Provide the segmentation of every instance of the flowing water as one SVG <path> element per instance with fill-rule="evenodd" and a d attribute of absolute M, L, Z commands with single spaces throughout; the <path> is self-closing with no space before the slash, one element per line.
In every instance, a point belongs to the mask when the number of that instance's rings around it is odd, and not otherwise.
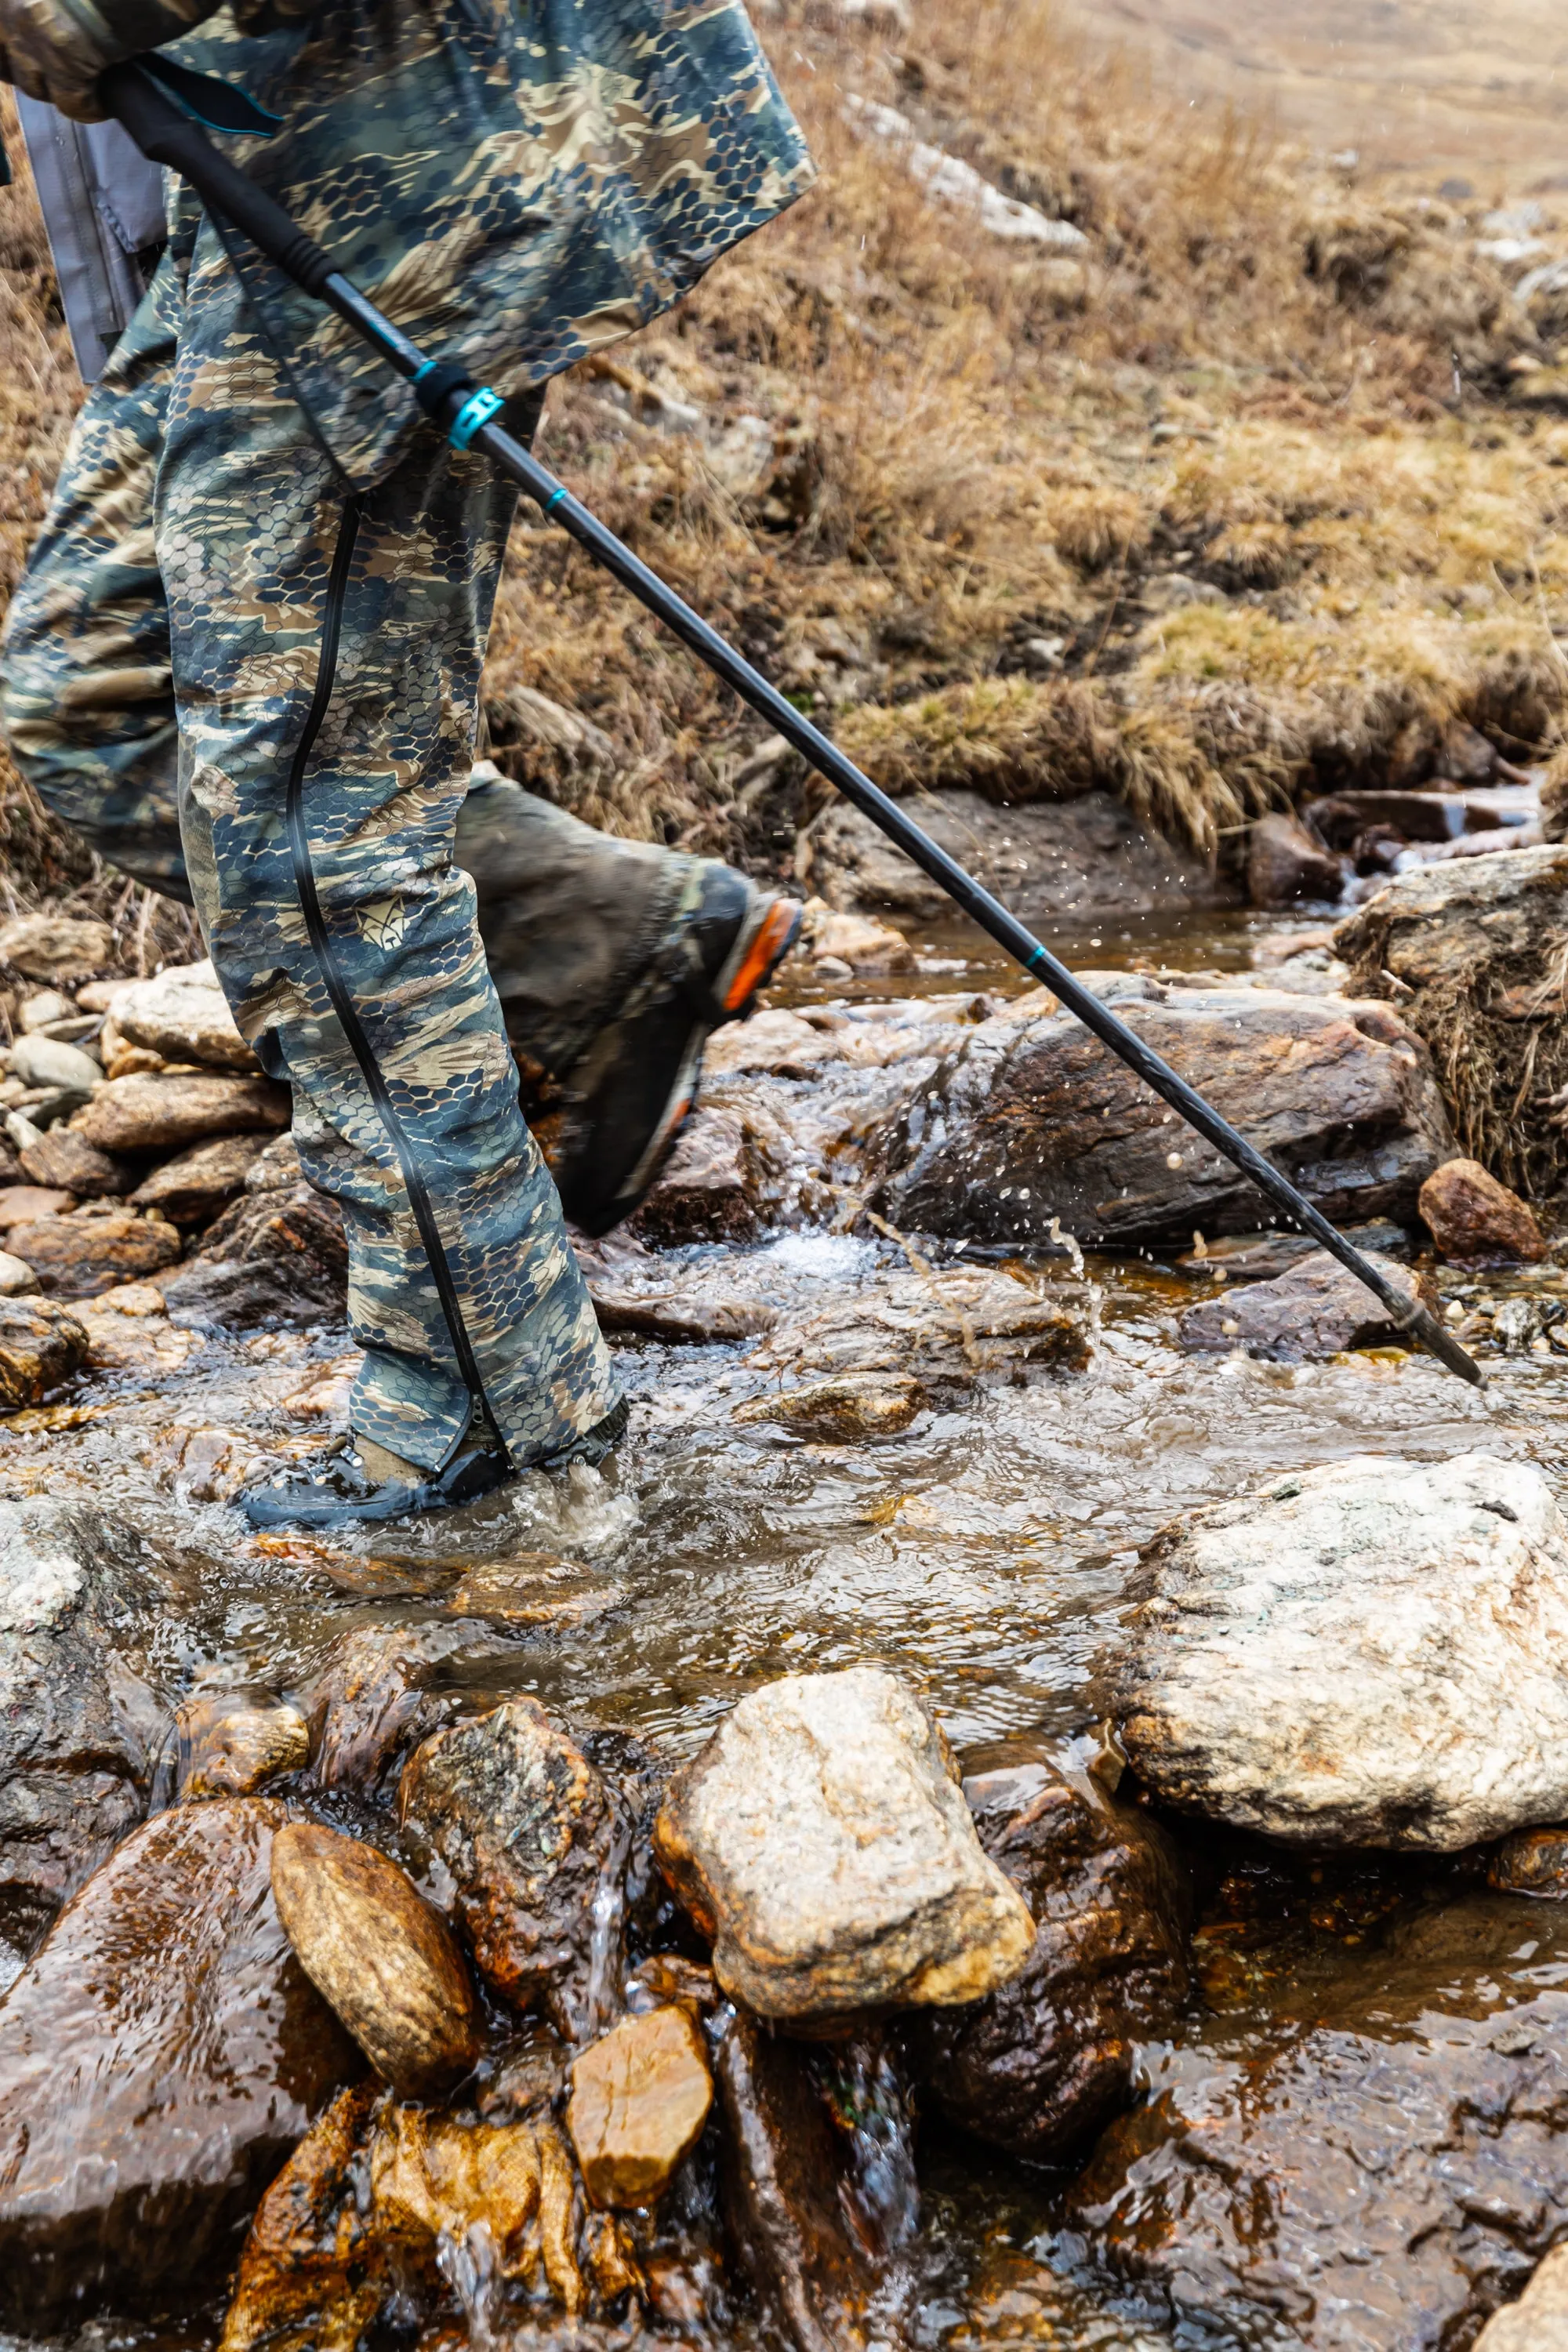
<path fill-rule="evenodd" d="M 689 1754 L 745 1690 L 783 1672 L 885 1662 L 927 1693 L 958 1750 L 985 1746 L 987 1765 L 1094 1740 L 1096 1656 L 1113 1642 L 1137 1549 L 1174 1515 L 1295 1468 L 1373 1451 L 1432 1462 L 1474 1447 L 1536 1460 L 1559 1482 L 1568 1468 L 1568 1359 L 1535 1354 L 1488 1357 L 1489 1389 L 1474 1393 L 1426 1360 L 1386 1351 L 1300 1367 L 1182 1355 L 1173 1343 L 1174 1316 L 1204 1286 L 1169 1265 L 1090 1255 L 1080 1276 L 1058 1256 L 1028 1275 L 1064 1297 L 1099 1290 L 1098 1333 L 1089 1370 L 1025 1386 L 980 1389 L 877 1443 L 815 1443 L 734 1415 L 761 1382 L 730 1346 L 625 1345 L 618 1359 L 635 1405 L 631 1434 L 611 1466 L 521 1484 L 411 1535 L 322 1546 L 252 1538 L 213 1491 L 247 1445 L 320 1443 L 295 1404 L 344 1347 L 341 1330 L 209 1341 L 176 1373 L 96 1375 L 64 1407 L 17 1416 L 0 1433 L 0 1476 L 12 1490 L 79 1493 L 204 1561 L 203 1677 L 299 1691 L 351 1624 L 427 1621 L 465 1574 L 511 1598 L 507 1641 L 452 1673 Z M 1131 2352 L 1168 2338 L 1119 2316 L 1085 2288 L 1051 2282 L 1026 2250 L 1049 2228 L 1057 2181 L 932 2135 L 921 2152 L 926 2292 L 918 2328 L 932 2345 L 1031 2341 Z M 900 1255 L 896 1243 L 808 1231 L 762 1244 L 769 1290 L 802 1316 Z M 1106 965 L 1144 955 L 1193 968 L 1246 969 L 1271 924 L 1213 917 L 1160 932 L 1063 940 L 1078 962 Z M 905 2230 L 910 2188 L 897 2135 L 864 2084 L 868 2168 L 889 2230 Z M 455 2245 L 443 2256 L 479 2345 L 487 2341 L 485 2249 Z M 967 964 L 962 985 L 1003 981 L 971 939 L 930 941 L 933 962 Z M 1352 1973 L 1361 1961 L 1329 1937 L 1311 1965 Z M 1542 1281 L 1524 1276 L 1485 1284 L 1498 1298 Z M 1012 2296 L 1016 2325 L 985 2318 Z"/>

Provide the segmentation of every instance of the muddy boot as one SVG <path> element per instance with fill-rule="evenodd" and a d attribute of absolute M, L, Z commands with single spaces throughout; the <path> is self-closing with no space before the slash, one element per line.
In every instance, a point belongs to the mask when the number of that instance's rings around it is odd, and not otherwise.
<path fill-rule="evenodd" d="M 511 1040 L 537 1107 L 554 1106 L 539 1129 L 568 1220 L 588 1235 L 601 1235 L 632 1213 L 657 1177 L 695 1099 L 703 1048 L 714 1027 L 746 1015 L 799 932 L 799 902 L 763 893 L 724 865 L 604 835 L 510 782 L 481 762 L 458 823 L 456 857 L 475 881 L 481 933 Z"/>
<path fill-rule="evenodd" d="M 353 1433 L 325 1456 L 288 1468 L 273 1479 L 243 1488 L 236 1500 L 253 1528 L 267 1528 L 286 1526 L 318 1531 L 338 1530 L 468 1504 L 482 1498 L 517 1475 L 493 1432 L 464 1444 L 443 1471 L 432 1473 Z M 557 1458 L 533 1467 L 563 1468 L 571 1461 L 602 1462 L 624 1433 L 629 1410 L 623 1397 L 605 1418 Z"/>

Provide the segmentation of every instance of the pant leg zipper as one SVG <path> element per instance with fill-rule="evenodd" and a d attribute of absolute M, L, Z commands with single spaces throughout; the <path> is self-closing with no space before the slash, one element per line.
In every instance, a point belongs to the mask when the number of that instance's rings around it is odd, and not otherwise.
<path fill-rule="evenodd" d="M 338 963 L 319 898 L 304 816 L 303 782 L 308 761 L 331 703 L 338 659 L 342 614 L 362 514 L 358 499 L 346 500 L 333 556 L 321 630 L 320 666 L 312 697 L 287 779 L 285 807 L 294 878 L 311 945 L 331 1001 L 379 1115 L 395 1151 L 416 1223 L 428 1259 L 458 1367 L 470 1395 L 468 1428 L 477 1404 L 500 1432 L 488 1401 L 426 1186 Z"/>

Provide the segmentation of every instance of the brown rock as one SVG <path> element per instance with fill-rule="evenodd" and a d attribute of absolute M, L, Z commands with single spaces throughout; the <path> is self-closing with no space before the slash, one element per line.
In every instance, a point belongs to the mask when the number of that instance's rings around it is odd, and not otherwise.
<path fill-rule="evenodd" d="M 1181 1315 L 1178 1328 L 1181 1344 L 1190 1350 L 1227 1352 L 1236 1349 L 1258 1359 L 1288 1361 L 1325 1360 L 1349 1349 L 1411 1343 L 1376 1297 L 1325 1251 L 1314 1251 L 1271 1281 L 1221 1289 Z M 1410 1268 L 1373 1252 L 1370 1261 L 1409 1299 L 1420 1301 L 1420 1280 Z"/>
<path fill-rule="evenodd" d="M 553 2025 L 574 2042 L 601 2028 L 622 1978 L 621 1886 L 628 1834 L 624 1808 L 594 1767 L 534 1700 L 521 1698 L 433 1735 L 412 1756 L 399 1786 L 399 1817 L 412 1835 L 438 1857 L 454 1883 L 454 1912 L 489 1982 L 518 2010 L 538 2000 Z M 612 1906 L 607 1921 L 595 1921 L 595 1903 L 602 1895 Z"/>
<path fill-rule="evenodd" d="M 983 2138 L 1035 2162 L 1058 2163 L 1072 2154 L 1132 2099 L 1137 2043 L 1171 2037 L 1189 1988 L 1185 1945 L 1186 1890 L 1163 1845 L 1132 1810 L 1117 1806 L 1088 1774 L 1067 1779 L 1047 1763 L 1039 1762 L 974 1777 L 964 1783 L 984 1847 L 1019 1889 L 1037 1922 L 1034 1947 L 1023 1971 L 1014 1981 L 973 2008 L 920 2013 L 906 2023 L 906 2044 L 917 2074 L 945 2116 Z M 1022 1807 L 1016 1804 L 1020 1780 L 1039 1782 Z"/>
<path fill-rule="evenodd" d="M 255 1793 L 268 1779 L 304 1768 L 309 1757 L 309 1729 L 300 1713 L 268 1693 L 243 1691 L 206 1694 L 184 1701 L 175 1716 L 178 1744 L 176 1787 L 179 1802 Z"/>
<path fill-rule="evenodd" d="M 1473 2352 L 1568 2352 L 1568 2245 L 1550 2252 L 1533 2274 L 1521 2299 L 1496 2315 L 1477 2337 Z"/>
<path fill-rule="evenodd" d="M 289 1125 L 289 1090 L 263 1077 L 176 1075 L 137 1075 L 105 1081 L 95 1092 L 91 1102 L 73 1118 L 72 1126 L 90 1142 L 108 1151 L 171 1151 L 207 1138 L 234 1133 L 275 1133 Z"/>
<path fill-rule="evenodd" d="M 239 1033 L 209 960 L 188 966 L 173 966 L 153 977 L 128 983 L 116 992 L 110 1008 L 117 1030 L 129 1045 L 156 1053 L 167 1062 L 199 1065 L 249 1075 L 260 1070 L 255 1055 Z"/>
<path fill-rule="evenodd" d="M 218 1213 L 244 1189 L 248 1170 L 264 1147 L 260 1138 L 253 1135 L 230 1135 L 193 1146 L 155 1169 L 131 1194 L 132 1203 L 138 1208 L 157 1207 L 176 1224 L 198 1223 Z"/>
<path fill-rule="evenodd" d="M 9 1297 L 37 1293 L 41 1287 L 32 1268 L 13 1255 L 0 1250 L 0 1297 Z"/>
<path fill-rule="evenodd" d="M 67 1213 L 76 1206 L 75 1195 L 66 1191 L 19 1183 L 0 1189 L 0 1231 Z"/>
<path fill-rule="evenodd" d="M 897 1434 L 908 1427 L 926 1406 L 927 1396 L 920 1381 L 909 1374 L 873 1370 L 851 1372 L 751 1400 L 738 1409 L 733 1418 L 740 1423 L 772 1423 L 785 1426 L 803 1435 L 830 1442 Z"/>
<path fill-rule="evenodd" d="M 301 1181 L 289 1189 L 247 1190 L 202 1236 L 201 1247 L 166 1288 L 171 1315 L 195 1328 L 248 1328 L 257 1324 L 312 1323 L 341 1316 L 346 1309 L 347 1249 L 341 1211 L 333 1201 Z"/>
<path fill-rule="evenodd" d="M 359 2058 L 292 1956 L 268 1886 L 272 1840 L 286 1816 L 269 1801 L 250 1798 L 166 1811 L 132 1833 L 75 1897 L 0 2005 L 0 2315 L 28 2328 L 80 2310 L 85 2296 L 104 2293 L 121 2306 L 167 2308 L 182 2296 L 205 2296 L 266 2183 Z"/>
<path fill-rule="evenodd" d="M 0 962 L 8 962 L 30 979 L 66 982 L 88 977 L 109 962 L 113 944 L 110 925 L 98 919 L 78 919 L 46 914 L 34 914 L 15 918 L 0 927 Z"/>
<path fill-rule="evenodd" d="M 1532 1213 L 1526 1203 L 1472 1159 L 1455 1159 L 1442 1165 L 1421 1187 L 1418 1210 L 1441 1255 L 1449 1261 L 1472 1264 L 1539 1263 L 1546 1256 L 1546 1244 Z"/>
<path fill-rule="evenodd" d="M 931 1389 L 1023 1383 L 1033 1375 L 1083 1368 L 1089 1357 L 1085 1311 L 1079 1299 L 1062 1297 L 1001 1270 L 949 1268 L 889 1272 L 874 1282 L 847 1287 L 815 1312 L 787 1316 L 743 1359 L 746 1367 L 806 1384 L 812 1375 L 825 1375 L 827 1383 L 871 1376 L 911 1379 Z"/>
<path fill-rule="evenodd" d="M 915 970 L 916 955 L 901 932 L 879 919 L 831 908 L 821 898 L 806 901 L 795 955 L 818 961 L 827 958 L 847 964 L 857 978 L 908 972 Z"/>
<path fill-rule="evenodd" d="M 399 1625 L 370 1623 L 353 1627 L 337 1643 L 310 1696 L 308 1711 L 314 1780 L 323 1790 L 343 1789 L 375 1801 L 385 1794 L 417 1743 L 449 1721 L 459 1705 L 455 1694 L 436 1687 L 445 1662 L 483 1639 L 483 1627 L 459 1621 L 445 1624 Z"/>
<path fill-rule="evenodd" d="M 1279 908 L 1304 899 L 1332 903 L 1340 899 L 1346 873 L 1340 861 L 1307 826 L 1295 817 L 1277 814 L 1265 816 L 1251 825 L 1247 845 L 1247 879 L 1249 898 L 1256 908 Z"/>
<path fill-rule="evenodd" d="M 351 2347 L 368 2336 L 375 2341 L 383 2316 L 400 2332 L 449 2310 L 451 2268 L 467 2263 L 489 2286 L 482 2307 L 502 2319 L 510 2296 L 577 2321 L 597 2318 L 639 2285 L 638 2273 L 612 2216 L 581 2212 L 570 2152 L 548 2112 L 506 2122 L 471 2121 L 389 2104 L 375 2106 L 362 2088 L 345 2092 L 299 2147 L 263 2200 L 243 2253 L 219 2352 L 250 2352 L 253 2346 Z"/>
<path fill-rule="evenodd" d="M 1500 1892 L 1555 1899 L 1568 1898 L 1568 1827 L 1544 1827 L 1516 1831 L 1502 1840 L 1487 1872 L 1489 1885 Z"/>
<path fill-rule="evenodd" d="M 9 1249 L 35 1269 L 44 1291 L 72 1299 L 90 1297 L 120 1285 L 135 1282 L 175 1263 L 183 1253 L 179 1234 L 171 1225 L 130 1213 L 89 1216 L 85 1214 L 45 1217 L 35 1223 L 10 1227 Z"/>
<path fill-rule="evenodd" d="M 786 1676 L 746 1695 L 697 1758 L 672 1780 L 657 1821 L 654 1847 L 661 1867 L 701 1929 L 714 1937 L 713 1971 L 727 1991 L 763 2017 L 795 2021 L 838 2019 L 895 2004 L 951 2006 L 982 1998 L 1020 1973 L 1034 1946 L 1034 1923 L 1020 1895 L 980 1847 L 942 1734 L 920 1698 L 895 1676 L 870 1667 L 829 1674 Z"/>
<path fill-rule="evenodd" d="M 967 1031 L 933 1078 L 870 1139 L 872 1162 L 882 1171 L 869 1199 L 895 1226 L 988 1243 L 1045 1240 L 1055 1218 L 1080 1241 L 1123 1246 L 1257 1227 L 1257 1193 L 1235 1168 L 1189 1130 L 1113 1055 L 1040 991 Z M 1146 974 L 1089 974 L 1093 990 L 1337 1223 L 1410 1218 L 1420 1184 L 1454 1148 L 1430 1060 L 1419 1041 L 1387 1005 L 1276 993 L 1272 989 L 1171 985 Z"/>
<path fill-rule="evenodd" d="M 683 2008 L 670 2005 L 626 2019 L 580 2054 L 573 2065 L 566 2122 L 589 2194 L 600 2207 L 646 2207 L 657 2201 L 700 2137 L 711 2103 L 712 2084 L 700 2034 Z"/>
<path fill-rule="evenodd" d="M 117 1196 L 128 1192 L 135 1180 L 132 1171 L 111 1156 L 95 1148 L 71 1128 L 56 1124 L 21 1154 L 20 1166 L 30 1184 L 83 1198 Z"/>
<path fill-rule="evenodd" d="M 467 1968 L 446 1923 L 420 1896 L 405 1872 L 376 1850 L 315 1823 L 291 1822 L 273 1842 L 270 1884 L 279 1914 L 300 1962 L 381 2074 L 402 2098 L 438 2096 L 472 2068 L 480 2052 L 481 2021 Z"/>
<path fill-rule="evenodd" d="M 9 1411 L 36 1404 L 86 1362 L 89 1336 L 79 1321 L 62 1307 L 39 1296 L 0 1297 L 0 1410 Z"/>
<path fill-rule="evenodd" d="M 846 2170 L 837 2135 L 801 2046 L 775 2037 L 742 2009 L 730 2017 L 715 2053 L 715 2068 L 728 2149 L 720 2178 L 731 2243 L 749 2273 L 764 2313 L 797 2352 L 866 2352 L 874 2337 L 886 2341 L 886 2320 L 875 2325 L 870 2315 L 884 2274 L 866 2239 L 851 2225 L 840 2190 Z"/>
<path fill-rule="evenodd" d="M 631 1232 L 658 1248 L 699 1241 L 735 1241 L 753 1238 L 763 1227 L 770 1192 L 768 1160 L 753 1125 L 728 1109 L 700 1110 L 683 1132 L 667 1166 L 631 1222 Z"/>

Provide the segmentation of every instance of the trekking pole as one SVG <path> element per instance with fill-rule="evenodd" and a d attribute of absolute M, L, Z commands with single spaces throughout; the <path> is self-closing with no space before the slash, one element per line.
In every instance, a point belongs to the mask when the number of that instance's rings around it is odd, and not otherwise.
<path fill-rule="evenodd" d="M 587 509 L 497 421 L 505 403 L 492 389 L 476 384 L 462 365 L 431 358 L 379 311 L 271 197 L 212 144 L 197 120 L 172 100 L 160 79 L 188 96 L 210 86 L 237 111 L 231 127 L 258 129 L 267 121 L 237 95 L 150 57 L 116 65 L 100 77 L 98 93 L 147 158 L 180 173 L 209 209 L 222 215 L 302 289 L 334 310 L 412 386 L 421 407 L 458 449 L 479 448 L 628 590 L 921 868 L 1027 973 L 1044 982 L 1070 1013 L 1294 1222 L 1336 1258 L 1380 1301 L 1392 1325 L 1469 1384 L 1485 1385 L 1479 1366 L 1419 1301 L 1407 1297 L 1181 1076 L 1077 980 L 1013 915 Z"/>

